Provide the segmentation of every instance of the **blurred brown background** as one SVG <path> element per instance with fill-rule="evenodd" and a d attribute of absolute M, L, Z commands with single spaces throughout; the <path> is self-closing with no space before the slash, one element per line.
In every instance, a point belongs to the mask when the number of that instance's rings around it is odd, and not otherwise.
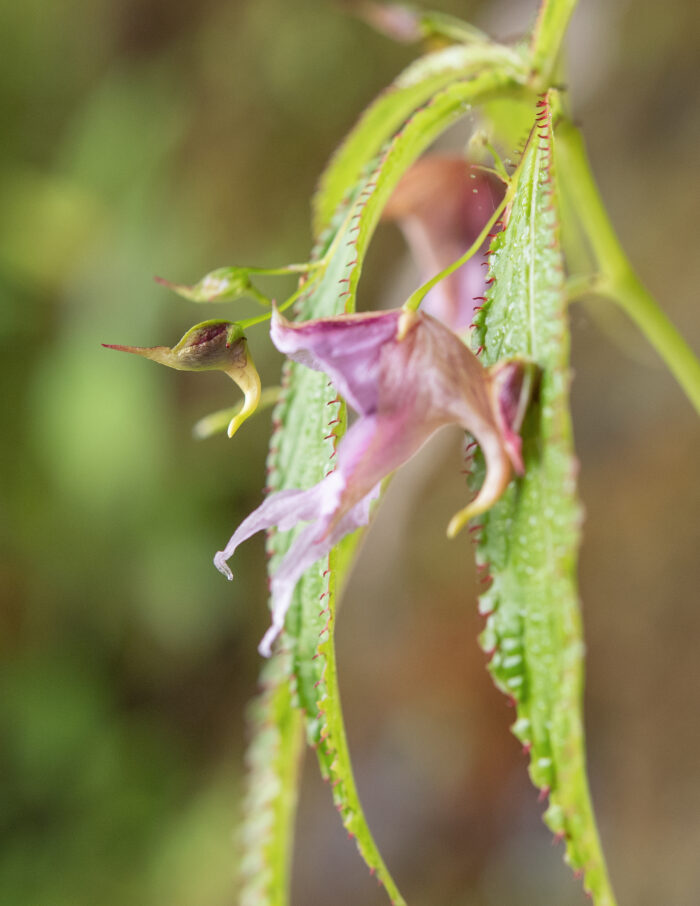
<path fill-rule="evenodd" d="M 322 0 L 211 0 L 195 3 L 154 0 L 23 0 L 0 8 L 0 93 L 4 139 L 0 148 L 0 367 L 3 377 L 0 467 L 2 494 L 0 731 L 0 902 L 9 906 L 221 906 L 235 902 L 233 830 L 239 809 L 245 704 L 254 691 L 259 661 L 255 646 L 267 622 L 261 538 L 239 553 L 233 587 L 216 574 L 210 558 L 260 497 L 269 417 L 251 420 L 235 441 L 194 442 L 189 427 L 201 414 L 236 400 L 224 377 L 182 375 L 103 351 L 99 342 L 171 344 L 194 322 L 232 309 L 192 306 L 151 282 L 154 273 L 190 283 L 215 266 L 231 263 L 275 264 L 306 258 L 310 241 L 307 202 L 325 160 L 366 103 L 412 58 L 413 49 L 393 45 Z M 672 380 L 625 318 L 604 306 L 573 309 L 575 422 L 587 519 L 580 571 L 588 649 L 587 717 L 591 782 L 609 863 L 621 904 L 692 906 L 700 900 L 700 676 L 698 419 Z M 512 714 L 490 684 L 478 645 L 474 576 L 467 542 L 446 543 L 443 526 L 463 491 L 457 435 L 438 441 L 393 484 L 345 598 L 338 630 L 341 684 L 360 791 L 381 847 L 408 901 L 417 906 L 574 906 L 586 901 L 545 831 L 518 746 L 507 730 Z M 696 348 L 700 347 L 697 148 L 700 140 L 700 22 L 695 2 L 587 0 L 578 11 L 570 35 L 572 95 L 612 217 L 639 273 Z M 312 759 L 306 761 L 293 886 L 293 906 L 377 906 L 386 902 L 346 838 Z M 379 233 L 360 292 L 363 307 L 381 305 L 411 279 L 399 236 L 387 226 Z M 445 1 L 439 5 L 506 39 L 530 24 L 536 3 Z M 260 327 L 250 341 L 265 380 L 275 384 L 279 363 Z"/>

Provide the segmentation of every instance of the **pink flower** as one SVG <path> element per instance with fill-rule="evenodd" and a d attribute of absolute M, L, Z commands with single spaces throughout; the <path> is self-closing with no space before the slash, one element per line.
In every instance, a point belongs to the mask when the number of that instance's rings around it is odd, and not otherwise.
<path fill-rule="evenodd" d="M 490 507 L 504 490 L 511 476 L 511 467 L 522 474 L 519 428 L 530 387 L 531 368 L 521 361 L 502 363 L 494 369 L 485 369 L 461 340 L 440 322 L 427 314 L 393 310 L 291 323 L 275 312 L 271 328 L 272 340 L 280 351 L 306 366 L 327 373 L 337 390 L 360 415 L 339 444 L 336 469 L 311 489 L 274 492 L 242 522 L 224 549 L 213 558 L 217 568 L 231 580 L 232 574 L 226 562 L 240 544 L 255 533 L 275 526 L 284 532 L 303 522 L 309 523 L 296 538 L 271 581 L 272 622 L 259 647 L 261 654 L 270 656 L 272 643 L 281 631 L 296 583 L 308 567 L 329 553 L 342 537 L 369 522 L 370 503 L 378 494 L 381 481 L 412 456 L 441 427 L 455 423 L 471 433 L 481 446 L 487 468 L 485 481 L 475 500 L 452 519 L 447 534 L 454 536 L 467 520 Z"/>
<path fill-rule="evenodd" d="M 383 219 L 398 222 L 425 282 L 462 256 L 476 239 L 503 197 L 505 187 L 497 178 L 470 165 L 463 157 L 432 155 L 420 159 L 404 174 L 383 212 Z M 472 320 L 476 297 L 484 296 L 485 270 L 482 256 L 477 254 L 430 291 L 423 304 L 423 309 L 438 318 L 454 330 L 464 330 Z"/>

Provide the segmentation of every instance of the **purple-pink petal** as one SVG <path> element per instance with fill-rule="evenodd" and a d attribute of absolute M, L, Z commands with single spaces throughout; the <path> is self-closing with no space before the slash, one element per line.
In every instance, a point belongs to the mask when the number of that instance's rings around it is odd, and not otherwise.
<path fill-rule="evenodd" d="M 271 495 L 241 523 L 223 551 L 217 552 L 213 561 L 218 570 L 232 580 L 233 575 L 227 563 L 239 545 L 257 532 L 277 526 L 279 530 L 286 531 L 303 522 L 310 522 L 296 537 L 272 578 L 271 587 L 271 601 L 272 623 L 259 646 L 260 653 L 267 657 L 271 655 L 271 646 L 283 628 L 286 615 L 290 605 L 295 586 L 305 571 L 314 563 L 326 556 L 344 535 L 368 523 L 370 502 L 378 495 L 379 487 L 373 488 L 359 501 L 344 512 L 339 520 L 335 518 L 339 504 L 339 496 L 344 484 L 342 473 L 338 469 L 307 491 L 285 490 Z"/>
<path fill-rule="evenodd" d="M 313 369 L 327 373 L 334 386 L 355 410 L 362 414 L 376 410 L 381 356 L 386 344 L 395 337 L 400 312 L 393 310 L 368 314 L 349 315 L 297 323 L 289 322 L 278 313 L 274 312 L 271 327 L 271 338 L 278 349 L 292 359 Z"/>
<path fill-rule="evenodd" d="M 449 531 L 455 534 L 468 518 L 488 508 L 500 495 L 510 479 L 511 461 L 517 470 L 522 467 L 517 431 L 522 414 L 524 362 L 511 362 L 487 371 L 459 338 L 441 322 L 421 312 L 407 315 L 399 311 L 346 315 L 293 324 L 275 312 L 271 331 L 276 347 L 297 361 L 328 374 L 335 386 L 361 415 L 338 445 L 336 470 L 307 490 L 284 490 L 271 495 L 241 523 L 224 550 L 217 553 L 214 563 L 222 573 L 233 578 L 227 563 L 239 544 L 258 531 L 276 527 L 284 532 L 306 522 L 272 577 L 272 623 L 259 649 L 266 657 L 283 626 L 296 584 L 306 570 L 327 554 L 347 534 L 368 522 L 370 501 L 377 496 L 382 480 L 414 455 L 436 430 L 453 423 L 471 433 L 480 445 L 486 462 L 486 478 L 475 500 L 452 519 Z"/>
<path fill-rule="evenodd" d="M 323 480 L 308 490 L 283 490 L 272 494 L 238 526 L 225 548 L 214 556 L 214 563 L 218 570 L 230 580 L 234 577 L 227 563 L 233 555 L 238 546 L 258 532 L 277 526 L 282 531 L 289 530 L 300 522 L 315 520 L 333 513 L 338 504 L 343 486 L 342 476 L 338 472 L 333 472 Z"/>
<path fill-rule="evenodd" d="M 306 526 L 295 539 L 272 578 L 271 587 L 271 609 L 272 621 L 259 646 L 259 652 L 266 657 L 270 657 L 272 644 L 282 631 L 286 615 L 291 604 L 293 593 L 297 583 L 305 571 L 316 562 L 326 557 L 344 536 L 369 523 L 371 501 L 380 493 L 377 486 L 343 516 L 334 528 L 324 532 L 317 522 Z"/>

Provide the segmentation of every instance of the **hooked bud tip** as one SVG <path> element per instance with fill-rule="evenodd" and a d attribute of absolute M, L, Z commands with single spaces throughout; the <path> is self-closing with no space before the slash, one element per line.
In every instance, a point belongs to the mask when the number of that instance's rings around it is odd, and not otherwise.
<path fill-rule="evenodd" d="M 471 517 L 467 511 L 471 508 L 468 507 L 454 515 L 448 524 L 446 534 L 449 540 L 453 540 L 460 532 L 466 523 Z"/>
<path fill-rule="evenodd" d="M 244 354 L 242 358 L 238 358 L 227 371 L 227 373 L 244 394 L 244 402 L 242 407 L 231 420 L 228 426 L 227 432 L 229 439 L 233 436 L 247 418 L 251 416 L 256 410 L 260 401 L 261 393 L 261 384 L 259 376 L 247 346 L 247 342 L 244 337 L 242 341 Z"/>

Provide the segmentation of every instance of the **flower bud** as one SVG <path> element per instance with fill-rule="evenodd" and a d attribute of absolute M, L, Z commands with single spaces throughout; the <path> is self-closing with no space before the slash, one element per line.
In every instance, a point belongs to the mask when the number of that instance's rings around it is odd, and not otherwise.
<path fill-rule="evenodd" d="M 178 370 L 187 371 L 225 371 L 244 393 L 244 405 L 231 421 L 228 427 L 228 436 L 232 437 L 238 428 L 255 410 L 260 397 L 260 379 L 247 347 L 247 341 L 239 324 L 222 320 L 208 320 L 192 327 L 175 346 L 138 347 L 107 344 L 102 344 L 107 348 L 133 353 Z"/>
<path fill-rule="evenodd" d="M 200 302 L 231 301 L 246 295 L 259 296 L 251 282 L 248 269 L 243 267 L 223 267 L 212 271 L 195 284 L 191 285 L 177 284 L 156 276 L 156 281 L 170 289 L 182 297 L 191 301 Z"/>
<path fill-rule="evenodd" d="M 460 258 L 477 238 L 503 197 L 504 187 L 498 179 L 472 166 L 462 156 L 433 154 L 421 158 L 405 172 L 382 212 L 382 220 L 397 223 L 404 235 L 425 282 Z M 464 331 L 472 321 L 476 299 L 485 295 L 485 275 L 481 260 L 475 256 L 432 288 L 425 299 L 422 310 L 435 316 L 453 330 Z"/>

